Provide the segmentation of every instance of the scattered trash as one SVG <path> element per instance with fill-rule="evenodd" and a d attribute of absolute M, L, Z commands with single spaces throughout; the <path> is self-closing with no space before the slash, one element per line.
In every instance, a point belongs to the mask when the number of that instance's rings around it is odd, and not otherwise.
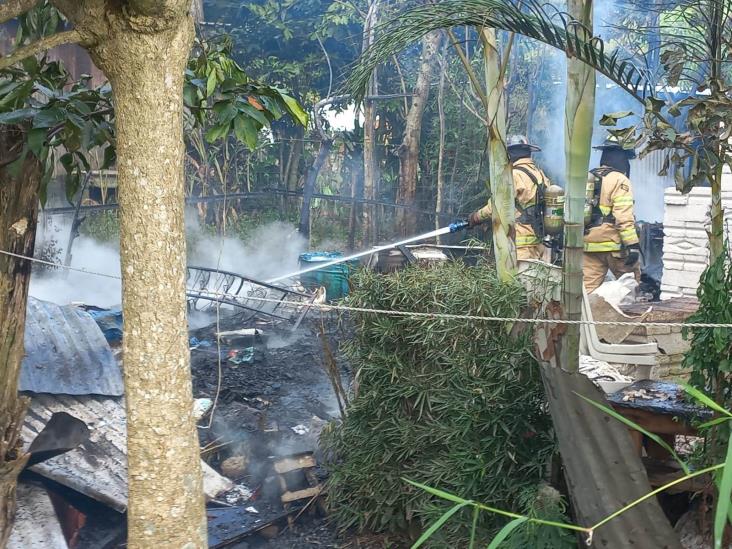
<path fill-rule="evenodd" d="M 633 379 L 619 372 L 615 366 L 603 361 L 598 360 L 586 355 L 580 355 L 579 371 L 591 380 L 594 384 L 598 386 L 607 394 L 613 393 L 633 383 Z"/>
<path fill-rule="evenodd" d="M 244 509 L 247 510 L 245 511 L 255 514 L 259 514 L 259 512 L 255 507 L 251 506 Z"/>
<path fill-rule="evenodd" d="M 645 389 L 640 389 L 638 390 L 632 390 L 626 391 L 622 399 L 625 402 L 632 401 L 638 399 L 651 400 L 655 400 L 663 402 L 674 398 L 673 396 L 661 391 L 649 391 Z"/>
<path fill-rule="evenodd" d="M 198 398 L 194 400 L 193 409 L 193 415 L 196 422 L 202 419 L 206 414 L 213 406 L 213 400 L 209 398 Z"/>
<path fill-rule="evenodd" d="M 635 279 L 634 273 L 625 273 L 616 280 L 607 281 L 594 291 L 594 294 L 601 296 L 609 303 L 613 306 L 617 308 L 635 303 L 637 293 L 638 283 Z"/>
<path fill-rule="evenodd" d="M 247 328 L 243 329 L 226 331 L 219 332 L 215 334 L 218 339 L 227 344 L 252 344 L 262 336 L 262 331 L 255 328 Z"/>
<path fill-rule="evenodd" d="M 231 489 L 223 495 L 224 500 L 228 503 L 232 505 L 236 505 L 241 504 L 248 501 L 252 499 L 254 492 L 245 485 L 234 485 L 232 489 Z"/>
<path fill-rule="evenodd" d="M 109 344 L 119 344 L 122 340 L 122 327 L 123 323 L 121 307 L 117 307 L 109 309 L 105 309 L 92 306 L 84 306 L 83 308 L 89 313 L 102 331 Z"/>
<path fill-rule="evenodd" d="M 245 364 L 252 364 L 254 361 L 254 347 L 249 347 L 240 350 L 236 349 L 232 349 L 228 354 L 228 362 L 236 365 Z"/>
<path fill-rule="evenodd" d="M 223 493 L 231 491 L 235 486 L 231 480 L 221 475 L 208 465 L 205 461 L 201 460 L 201 464 L 203 476 L 203 489 L 205 497 L 209 500 L 217 497 Z"/>
<path fill-rule="evenodd" d="M 200 347 L 211 347 L 212 345 L 211 341 L 205 340 L 199 340 L 199 339 L 195 337 L 191 337 L 189 341 L 189 346 L 191 350 L 196 349 Z"/>
<path fill-rule="evenodd" d="M 309 428 L 304 425 L 300 424 L 295 426 L 291 428 L 292 431 L 299 435 L 303 435 L 308 433 L 309 432 Z"/>

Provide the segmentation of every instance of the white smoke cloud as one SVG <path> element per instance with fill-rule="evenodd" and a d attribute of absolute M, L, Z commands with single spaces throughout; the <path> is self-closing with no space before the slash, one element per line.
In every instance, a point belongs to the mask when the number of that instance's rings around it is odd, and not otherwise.
<path fill-rule="evenodd" d="M 298 266 L 298 255 L 307 250 L 307 240 L 300 235 L 294 226 L 280 222 L 272 222 L 257 228 L 247 240 L 243 241 L 235 237 L 223 237 L 205 235 L 195 217 L 187 216 L 187 231 L 189 235 L 188 265 L 214 268 L 239 274 L 264 281 L 296 270 Z"/>
<path fill-rule="evenodd" d="M 246 241 L 233 237 L 218 237 L 205 234 L 194 215 L 187 215 L 186 226 L 189 242 L 188 265 L 212 268 L 229 271 L 261 280 L 265 280 L 297 269 L 299 254 L 307 250 L 307 242 L 292 225 L 276 222 L 258 227 Z M 74 271 L 42 269 L 33 273 L 30 286 L 30 295 L 36 298 L 62 304 L 77 302 L 104 307 L 116 306 L 121 302 L 121 281 Z M 73 241 L 71 267 L 113 276 L 120 276 L 119 248 L 117 243 L 103 243 L 87 236 L 79 236 Z M 35 250 L 40 250 L 51 240 L 55 240 L 55 248 L 60 251 L 53 260 L 63 262 L 70 229 L 70 219 L 58 216 L 39 231 Z"/>
<path fill-rule="evenodd" d="M 121 303 L 121 281 L 74 271 L 59 270 L 41 270 L 32 274 L 29 293 L 36 298 L 57 303 L 62 305 L 74 302 L 81 302 L 102 307 L 109 307 Z M 120 277 L 119 250 L 115 244 L 103 243 L 86 236 L 79 236 L 73 242 L 70 266 L 78 269 Z M 39 233 L 36 244 L 36 250 L 40 249 L 53 239 L 57 242 L 56 247 L 60 252 L 55 259 L 63 262 L 70 232 L 70 220 L 62 216 L 58 216 L 50 220 L 49 227 Z"/>

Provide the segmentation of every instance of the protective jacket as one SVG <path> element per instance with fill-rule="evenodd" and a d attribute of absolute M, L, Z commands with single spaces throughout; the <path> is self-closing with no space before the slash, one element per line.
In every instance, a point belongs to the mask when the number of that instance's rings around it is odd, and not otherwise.
<path fill-rule="evenodd" d="M 536 228 L 537 224 L 542 222 L 542 212 L 538 206 L 539 195 L 543 195 L 543 190 L 551 183 L 541 169 L 536 166 L 531 158 L 521 158 L 514 162 L 512 172 L 515 195 L 516 219 L 516 247 L 536 246 L 542 242 L 537 234 Z M 481 221 L 486 221 L 492 217 L 491 202 L 477 212 Z"/>
<path fill-rule="evenodd" d="M 595 199 L 590 223 L 586 228 L 584 240 L 584 252 L 615 252 L 625 247 L 640 243 L 635 227 L 634 202 L 631 182 L 624 174 L 605 166 L 603 166 L 590 172 L 596 179 Z"/>

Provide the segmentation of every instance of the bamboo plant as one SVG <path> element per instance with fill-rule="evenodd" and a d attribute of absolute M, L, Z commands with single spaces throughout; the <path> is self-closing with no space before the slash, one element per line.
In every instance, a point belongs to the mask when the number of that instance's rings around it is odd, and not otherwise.
<path fill-rule="evenodd" d="M 589 167 L 595 103 L 596 78 L 594 69 L 576 58 L 569 58 L 567 65 L 567 88 L 565 106 L 565 148 L 567 181 L 566 185 L 563 276 L 563 302 L 565 317 L 571 320 L 580 320 L 583 288 L 583 255 L 584 211 L 587 175 Z M 579 368 L 580 325 L 568 325 L 563 348 L 564 356 L 561 363 L 566 370 L 576 372 Z M 577 30 L 585 33 L 585 41 L 592 37 L 592 0 L 568 0 L 568 11 L 583 27 Z"/>

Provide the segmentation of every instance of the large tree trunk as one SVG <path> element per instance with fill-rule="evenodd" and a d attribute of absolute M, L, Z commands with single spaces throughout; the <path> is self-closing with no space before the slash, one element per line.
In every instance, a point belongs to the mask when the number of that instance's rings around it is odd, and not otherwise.
<path fill-rule="evenodd" d="M 437 57 L 442 36 L 441 31 L 432 31 L 422 39 L 422 50 L 421 61 L 409 111 L 406 118 L 403 140 L 399 148 L 400 168 L 399 186 L 397 196 L 397 202 L 403 204 L 414 205 L 417 185 L 422 123 L 423 116 L 429 96 L 431 80 L 437 63 Z M 416 231 L 416 212 L 406 209 L 401 209 L 399 215 L 399 225 L 403 236 L 413 235 Z"/>
<path fill-rule="evenodd" d="M 192 412 L 192 391 L 188 346 L 185 289 L 186 249 L 184 227 L 184 202 L 182 100 L 183 73 L 193 38 L 193 24 L 184 2 L 179 2 L 173 17 L 111 20 L 109 38 L 91 50 L 95 63 L 101 67 L 112 83 L 116 112 L 120 225 L 121 268 L 123 281 L 124 366 L 128 428 L 128 479 L 129 487 L 128 536 L 130 548 L 178 547 L 193 548 L 206 547 L 206 520 L 202 488 L 199 444 Z"/>
<path fill-rule="evenodd" d="M 20 429 L 25 413 L 26 399 L 18 397 L 18 384 L 21 362 L 24 352 L 24 334 L 27 300 L 32 262 L 0 253 L 0 349 L 0 547 L 5 547 L 12 528 L 15 515 L 15 494 L 17 478 L 28 458 L 21 453 Z M 0 130 L 0 165 L 6 166 L 0 169 L 0 250 L 26 256 L 33 256 L 38 210 L 38 197 L 43 165 L 29 153 L 18 177 L 14 177 L 7 171 L 7 163 L 20 153 L 25 139 L 24 133 L 14 127 L 2 126 Z"/>

